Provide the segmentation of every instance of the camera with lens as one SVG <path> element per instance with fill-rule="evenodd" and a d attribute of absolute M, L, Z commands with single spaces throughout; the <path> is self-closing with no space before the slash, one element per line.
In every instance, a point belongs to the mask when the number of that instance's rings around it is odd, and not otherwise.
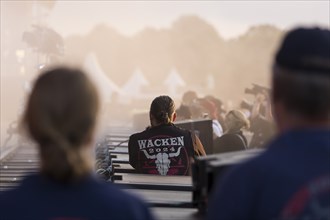
<path fill-rule="evenodd" d="M 270 91 L 270 89 L 266 87 L 253 83 L 252 86 L 253 84 L 252 88 L 246 88 L 244 92 L 245 92 L 245 94 L 257 95 L 258 94 L 266 92 L 269 93 Z"/>

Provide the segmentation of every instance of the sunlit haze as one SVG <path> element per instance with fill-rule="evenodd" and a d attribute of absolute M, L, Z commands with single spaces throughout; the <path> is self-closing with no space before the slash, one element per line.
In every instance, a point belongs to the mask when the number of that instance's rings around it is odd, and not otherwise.
<path fill-rule="evenodd" d="M 15 145 L 15 138 L 11 138 L 10 134 L 16 135 L 15 130 L 24 109 L 26 98 L 41 67 L 65 63 L 83 67 L 100 90 L 102 101 L 103 124 L 131 123 L 132 115 L 147 111 L 153 98 L 166 93 L 175 100 L 177 107 L 180 106 L 184 92 L 191 90 L 196 91 L 200 98 L 211 95 L 221 100 L 226 110 L 230 110 L 246 99 L 251 101 L 251 96 L 243 91 L 256 83 L 269 88 L 270 69 L 273 55 L 283 35 L 291 28 L 300 25 L 330 27 L 330 1 L 162 1 L 11 1 L 1 0 L 1 134 L 0 149 Z"/>
<path fill-rule="evenodd" d="M 188 14 L 194 14 L 200 16 L 214 26 L 222 37 L 227 38 L 234 37 L 245 32 L 250 26 L 261 24 L 271 24 L 281 28 L 289 28 L 301 24 L 317 25 L 329 26 L 329 1 L 323 1 L 58 1 L 55 6 L 49 17 L 49 25 L 64 35 L 88 32 L 96 23 L 105 23 L 115 28 L 120 32 L 126 35 L 133 35 L 147 26 L 157 28 L 168 28 L 174 20 L 183 15 Z"/>

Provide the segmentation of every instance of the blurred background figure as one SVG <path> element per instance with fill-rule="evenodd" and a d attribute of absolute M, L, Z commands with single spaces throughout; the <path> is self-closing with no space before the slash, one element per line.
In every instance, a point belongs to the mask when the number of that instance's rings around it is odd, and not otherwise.
<path fill-rule="evenodd" d="M 217 97 L 210 95 L 206 95 L 205 98 L 210 101 L 214 104 L 216 109 L 215 116 L 218 121 L 219 122 L 221 126 L 223 131 L 227 130 L 226 129 L 225 125 L 224 118 L 226 114 L 226 110 L 225 110 L 223 102 L 218 98 L 215 98 Z"/>
<path fill-rule="evenodd" d="M 242 150 L 244 150 L 248 148 L 248 142 L 241 129 L 245 129 L 249 128 L 249 122 L 245 115 L 240 111 L 238 110 L 232 110 L 227 113 L 227 114 L 225 118 L 225 122 L 227 130 L 225 132 L 222 136 L 215 139 L 213 149 L 214 147 L 214 153 L 221 153 Z"/>
<path fill-rule="evenodd" d="M 113 185 L 97 180 L 93 173 L 93 163 L 92 155 L 95 131 L 99 109 L 99 98 L 95 87 L 83 72 L 78 69 L 71 69 L 64 67 L 59 67 L 44 72 L 38 77 L 28 100 L 27 106 L 23 115 L 22 125 L 32 139 L 37 143 L 40 157 L 40 168 L 38 173 L 27 176 L 17 188 L 4 192 L 0 196 L 1 218 L 14 220 L 30 218 L 35 220 L 50 219 L 87 219 L 94 220 L 111 218 L 118 219 L 136 219 L 143 220 L 152 218 L 146 206 L 140 199 L 122 192 Z"/>
<path fill-rule="evenodd" d="M 201 98 L 196 101 L 201 108 L 202 113 L 201 117 L 204 119 L 211 119 L 212 121 L 213 139 L 222 136 L 223 132 L 223 129 L 221 125 L 218 120 L 218 115 L 216 105 L 209 99 L 205 98 Z"/>
<path fill-rule="evenodd" d="M 214 139 L 221 136 L 223 133 L 223 128 L 220 122 L 221 120 L 223 124 L 223 118 L 222 114 L 224 113 L 222 102 L 218 99 L 210 95 L 206 96 L 200 99 L 195 91 L 188 91 L 183 94 L 181 105 L 178 110 L 178 114 L 180 121 L 182 118 L 187 119 L 199 120 L 204 119 L 211 119 L 212 121 L 213 137 Z"/>
<path fill-rule="evenodd" d="M 199 118 L 200 110 L 201 112 L 200 108 L 195 108 L 196 106 L 196 101 L 198 98 L 198 96 L 196 92 L 194 91 L 189 90 L 189 91 L 184 92 L 182 96 L 181 104 L 177 110 L 177 118 L 178 122 L 180 120 L 194 119 Z"/>
<path fill-rule="evenodd" d="M 182 101 L 181 104 L 185 106 L 190 106 L 195 102 L 198 97 L 197 93 L 194 91 L 188 91 L 184 93 L 182 97 Z"/>
<path fill-rule="evenodd" d="M 271 106 L 271 102 L 269 92 L 270 94 L 270 89 L 266 87 L 257 84 L 253 84 L 253 87 L 245 89 L 245 94 L 249 94 L 253 96 L 252 104 L 245 101 L 242 102 L 240 107 L 245 111 L 248 110 L 248 112 L 250 123 L 250 127 L 249 131 L 253 134 L 249 145 L 250 148 L 264 148 L 268 142 L 272 139 L 275 134 L 275 126 L 271 111 L 272 111 Z"/>
<path fill-rule="evenodd" d="M 176 111 L 177 115 L 177 119 L 175 120 L 179 121 L 192 119 L 192 115 L 191 110 L 188 106 L 184 105 L 181 105 Z"/>

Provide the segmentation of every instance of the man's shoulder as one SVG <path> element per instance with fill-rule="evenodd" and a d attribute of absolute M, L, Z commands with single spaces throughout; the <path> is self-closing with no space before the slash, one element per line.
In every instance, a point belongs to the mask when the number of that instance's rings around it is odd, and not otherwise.
<path fill-rule="evenodd" d="M 190 135 L 191 133 L 189 130 L 181 128 L 173 124 L 171 125 L 162 127 L 152 128 L 148 128 L 145 130 L 140 132 L 134 133 L 130 136 L 131 141 L 132 140 L 135 139 L 146 138 L 161 134 L 168 135 L 172 135 L 173 133 L 177 135 Z"/>
<path fill-rule="evenodd" d="M 128 193 L 126 192 L 116 185 L 112 183 L 99 183 L 101 187 L 100 188 L 99 192 L 110 200 L 112 201 L 116 201 L 116 203 L 129 203 L 144 204 L 143 200 L 139 197 L 133 194 Z"/>
<path fill-rule="evenodd" d="M 314 150 L 313 153 L 314 157 L 321 154 L 327 150 L 329 150 L 329 131 L 313 131 L 305 130 L 303 131 L 292 131 L 284 133 L 279 135 L 270 142 L 264 151 L 255 157 L 248 160 L 234 167 L 232 170 L 235 174 L 236 172 L 243 173 L 258 173 L 263 172 L 264 175 L 273 174 L 275 172 L 268 172 L 271 170 L 275 170 L 280 171 L 284 169 L 283 164 L 290 166 L 297 163 L 298 161 L 287 159 L 294 156 L 297 158 L 306 158 L 307 153 L 310 152 L 310 144 L 318 145 L 319 149 L 318 151 Z"/>
<path fill-rule="evenodd" d="M 1 192 L 0 193 L 0 207 L 4 208 L 5 207 L 12 207 L 13 204 L 17 204 L 16 205 L 20 202 L 24 202 L 25 199 L 32 198 L 33 200 L 33 197 L 38 189 L 39 185 L 38 180 L 38 175 L 35 174 L 24 177 L 18 185 L 5 191 Z"/>
<path fill-rule="evenodd" d="M 129 136 L 130 141 L 131 139 L 135 139 L 146 135 L 147 133 L 148 135 L 148 130 L 144 130 L 144 131 L 134 133 Z"/>
<path fill-rule="evenodd" d="M 190 130 L 176 126 L 177 125 L 173 125 L 172 128 L 174 130 L 178 132 L 179 133 L 185 134 L 189 134 L 192 132 Z"/>
<path fill-rule="evenodd" d="M 126 192 L 122 189 L 116 185 L 112 183 L 104 183 L 102 189 L 99 191 L 101 195 L 99 197 L 100 199 L 103 195 L 103 201 L 104 201 L 108 204 L 109 208 L 110 209 L 114 209 L 118 211 L 121 210 L 125 210 L 122 212 L 126 212 L 128 216 L 129 215 L 134 213 L 137 214 L 138 212 L 140 217 L 148 217 L 148 206 L 145 200 L 137 195 Z M 139 216 L 134 216 L 137 217 Z"/>
<path fill-rule="evenodd" d="M 230 178 L 240 178 L 244 179 L 244 181 L 262 178 L 272 169 L 271 167 L 277 165 L 272 162 L 273 160 L 271 159 L 272 155 L 270 148 L 265 150 L 263 150 L 258 154 L 238 164 L 233 166 L 226 174 Z"/>
<path fill-rule="evenodd" d="M 146 203 L 140 198 L 132 194 L 127 193 L 117 186 L 115 184 L 102 181 L 95 178 L 89 178 L 86 183 L 79 184 L 75 190 L 70 187 L 60 187 L 59 192 L 62 195 L 54 199 L 48 195 L 49 193 L 54 194 L 50 191 L 51 187 L 39 190 L 36 190 L 29 193 L 24 193 L 27 189 L 20 186 L 8 191 L 0 193 L 0 206 L 6 210 L 4 213 L 0 212 L 6 216 L 10 216 L 15 210 L 27 210 L 32 208 L 31 205 L 38 205 L 39 207 L 44 205 L 48 206 L 62 199 L 64 205 L 67 197 L 72 197 L 72 193 L 74 193 L 76 201 L 76 205 L 81 205 L 84 207 L 88 206 L 91 208 L 80 212 L 93 216 L 99 216 L 99 220 L 101 213 L 91 213 L 94 212 L 98 212 L 102 209 L 109 211 L 112 216 L 117 219 L 150 219 Z M 49 198 L 46 204 L 45 201 L 45 194 Z M 34 192 L 36 192 L 39 196 L 32 197 Z M 13 218 L 17 220 L 21 218 Z"/>
<path fill-rule="evenodd" d="M 15 187 L 17 188 L 10 189 L 5 191 L 0 192 L 0 207 L 4 207 L 6 204 L 11 203 L 9 202 L 13 199 L 17 199 L 13 197 L 17 197 L 14 195 L 19 195 L 18 193 L 19 189 L 18 191 L 19 188 Z"/>

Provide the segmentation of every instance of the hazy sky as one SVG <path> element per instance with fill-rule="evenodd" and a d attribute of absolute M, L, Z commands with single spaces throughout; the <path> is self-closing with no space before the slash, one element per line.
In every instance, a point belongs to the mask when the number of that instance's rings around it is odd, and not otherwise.
<path fill-rule="evenodd" d="M 158 28 L 168 28 L 175 19 L 182 15 L 191 14 L 196 14 L 212 24 L 224 38 L 229 38 L 245 32 L 251 25 L 262 24 L 273 24 L 281 28 L 289 28 L 296 25 L 303 24 L 311 25 L 316 24 L 329 27 L 330 14 L 329 10 L 330 6 L 329 0 L 317 1 L 281 1 L 283 0 L 271 1 L 168 1 L 95 1 L 66 1 L 57 1 L 56 5 L 48 18 L 48 24 L 64 36 L 74 33 L 87 33 L 96 23 L 105 23 L 115 28 L 121 33 L 127 35 L 132 35 L 147 26 Z"/>

